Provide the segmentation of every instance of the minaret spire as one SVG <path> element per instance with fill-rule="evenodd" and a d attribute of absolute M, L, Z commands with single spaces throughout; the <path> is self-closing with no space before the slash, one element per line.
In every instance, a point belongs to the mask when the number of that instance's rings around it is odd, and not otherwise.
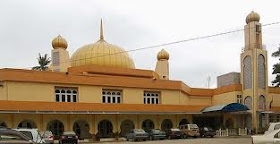
<path fill-rule="evenodd" d="M 100 40 L 104 40 L 103 31 L 103 23 L 101 18 L 100 31 Z"/>

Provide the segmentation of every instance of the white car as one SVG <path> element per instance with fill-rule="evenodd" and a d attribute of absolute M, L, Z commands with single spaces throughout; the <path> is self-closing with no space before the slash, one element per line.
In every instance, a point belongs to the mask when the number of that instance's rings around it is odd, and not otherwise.
<path fill-rule="evenodd" d="M 269 127 L 267 131 L 265 131 L 265 134 L 269 133 L 275 130 L 280 129 L 280 122 L 275 122 L 277 123 L 270 123 Z"/>
<path fill-rule="evenodd" d="M 28 129 L 22 128 L 18 128 L 16 129 L 12 129 L 18 131 L 22 133 L 28 137 L 29 137 L 36 143 L 45 143 L 45 142 L 41 137 L 40 133 L 39 133 L 38 129 Z"/>
<path fill-rule="evenodd" d="M 280 129 L 276 129 L 278 130 L 275 130 L 271 132 L 269 132 L 263 135 L 258 135 L 252 136 L 252 144 L 280 144 Z"/>

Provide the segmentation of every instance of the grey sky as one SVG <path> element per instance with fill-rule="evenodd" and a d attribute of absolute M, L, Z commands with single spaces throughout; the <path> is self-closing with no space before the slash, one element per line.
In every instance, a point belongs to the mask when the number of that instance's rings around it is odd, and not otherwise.
<path fill-rule="evenodd" d="M 279 1 L 261 0 L 236 0 L 232 1 L 216 0 L 207 1 L 199 0 L 188 1 L 184 0 L 99 0 L 92 1 L 85 0 L 0 0 L 0 42 L 1 46 L 0 61 L 0 67 L 19 68 L 25 68 L 37 65 L 36 59 L 39 53 L 46 53 L 50 55 L 52 39 L 60 34 L 67 40 L 69 45 L 68 50 L 71 54 L 80 47 L 86 44 L 93 43 L 98 40 L 100 19 L 103 18 L 104 22 L 104 33 L 106 41 L 128 50 L 202 36 L 243 28 L 245 24 L 245 17 L 253 10 L 260 14 L 262 24 L 280 21 Z M 194 87 L 206 87 L 207 77 L 211 75 L 211 87 L 216 87 L 216 76 L 233 71 L 240 72 L 240 56 L 241 50 L 244 45 L 243 31 L 227 35 L 202 40 L 198 40 L 189 42 L 130 53 L 138 69 L 154 69 L 156 64 L 156 55 L 163 48 L 170 53 L 170 74 L 171 79 L 184 81 L 188 85 Z M 271 74 L 272 65 L 277 62 L 277 59 L 271 57 L 271 53 L 276 50 L 280 41 L 280 25 L 267 26 L 263 28 L 263 44 L 265 44 L 268 51 L 269 59 L 269 84 L 273 77 Z"/>

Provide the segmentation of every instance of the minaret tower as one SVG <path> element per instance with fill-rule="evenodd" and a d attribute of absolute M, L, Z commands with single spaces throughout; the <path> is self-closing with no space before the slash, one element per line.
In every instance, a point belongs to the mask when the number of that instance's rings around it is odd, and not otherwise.
<path fill-rule="evenodd" d="M 262 26 L 259 22 L 260 18 L 259 14 L 252 11 L 246 18 L 246 24 L 244 28 L 245 42 L 245 46 L 241 54 L 241 75 L 242 93 L 244 104 L 248 106 L 250 110 L 250 114 L 246 115 L 245 119 L 245 127 L 250 128 L 248 129 L 259 131 L 260 129 L 265 127 L 268 122 L 268 117 L 264 114 L 268 107 L 268 102 L 272 99 L 268 97 L 268 87 L 267 82 L 268 84 L 267 67 L 267 52 L 264 45 L 262 45 Z"/>
<path fill-rule="evenodd" d="M 51 63 L 52 61 L 51 67 L 52 71 L 61 72 L 67 72 L 67 68 L 70 67 L 70 60 L 68 51 L 66 50 L 68 46 L 68 44 L 66 40 L 62 37 L 60 35 L 53 39 L 52 44 L 53 50 L 52 48 L 51 55 Z"/>
<path fill-rule="evenodd" d="M 168 52 L 167 52 L 163 49 L 158 53 L 157 58 L 158 59 L 155 71 L 159 76 L 159 78 L 165 80 L 169 80 L 169 64 L 168 59 L 169 61 L 169 56 Z"/>

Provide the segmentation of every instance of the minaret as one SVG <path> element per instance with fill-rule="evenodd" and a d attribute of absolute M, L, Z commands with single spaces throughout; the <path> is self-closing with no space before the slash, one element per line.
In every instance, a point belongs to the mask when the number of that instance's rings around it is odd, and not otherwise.
<path fill-rule="evenodd" d="M 163 49 L 158 53 L 157 58 L 158 59 L 155 71 L 159 76 L 159 78 L 165 80 L 169 80 L 169 61 L 168 63 L 169 58 L 169 54 Z"/>
<path fill-rule="evenodd" d="M 68 44 L 66 40 L 62 37 L 60 35 L 53 39 L 52 44 L 53 50 L 52 48 L 51 55 L 51 63 L 52 61 L 51 67 L 52 71 L 61 72 L 67 72 L 67 68 L 70 67 L 70 60 L 68 51 L 66 50 L 68 46 Z"/>
<path fill-rule="evenodd" d="M 267 78 L 268 80 L 267 71 L 267 52 L 264 45 L 262 45 L 262 26 L 259 22 L 260 18 L 259 14 L 252 11 L 246 18 L 246 24 L 244 28 L 245 42 L 245 46 L 241 54 L 241 74 L 242 94 L 244 102 L 250 109 L 250 114 L 247 115 L 245 119 L 245 127 L 254 130 L 259 131 L 262 127 L 264 128 L 268 121 L 268 117 L 261 112 L 268 110 L 268 104 L 271 98 L 268 95 L 268 91 Z"/>

